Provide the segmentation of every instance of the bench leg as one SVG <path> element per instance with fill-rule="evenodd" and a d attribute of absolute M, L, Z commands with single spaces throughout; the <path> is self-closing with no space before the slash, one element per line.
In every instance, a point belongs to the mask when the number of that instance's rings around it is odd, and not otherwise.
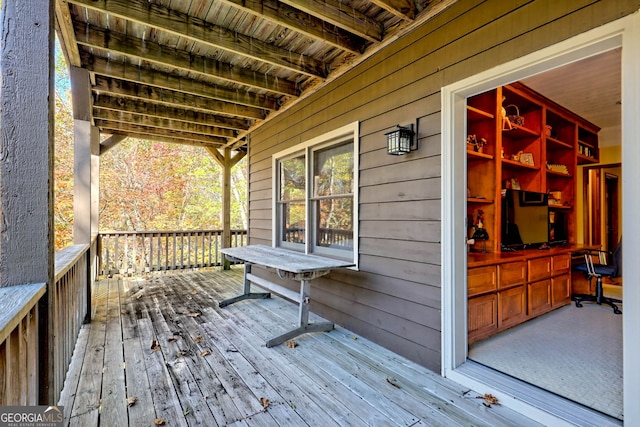
<path fill-rule="evenodd" d="M 300 289 L 299 314 L 299 327 L 267 340 L 266 345 L 267 348 L 276 346 L 305 333 L 314 332 L 326 332 L 334 329 L 334 324 L 330 322 L 309 323 L 310 283 L 306 280 L 301 280 Z"/>
<path fill-rule="evenodd" d="M 219 302 L 219 307 L 225 307 L 234 303 L 248 299 L 263 299 L 270 298 L 271 294 L 269 293 L 251 293 L 251 282 L 247 279 L 247 274 L 251 273 L 251 263 L 245 263 L 244 268 L 244 279 L 243 294 L 235 297 L 229 298 Z"/>

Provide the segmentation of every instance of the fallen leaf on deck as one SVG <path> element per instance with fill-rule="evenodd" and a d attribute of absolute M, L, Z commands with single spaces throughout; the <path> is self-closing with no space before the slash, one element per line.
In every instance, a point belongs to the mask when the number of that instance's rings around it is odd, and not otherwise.
<path fill-rule="evenodd" d="M 191 294 L 195 294 L 194 295 L 198 293 L 196 290 L 192 290 L 191 293 Z"/>
<path fill-rule="evenodd" d="M 298 346 L 297 342 L 296 342 L 292 340 L 293 341 L 290 341 L 286 342 L 286 346 L 289 348 L 294 348 Z"/>
<path fill-rule="evenodd" d="M 129 397 L 127 400 L 127 406 L 130 407 L 134 405 L 135 405 L 138 400 L 138 398 L 136 397 Z"/>
<path fill-rule="evenodd" d="M 260 398 L 260 403 L 261 403 L 264 409 L 265 409 L 269 406 L 270 402 L 269 400 L 263 397 Z"/>
<path fill-rule="evenodd" d="M 203 341 L 203 337 L 202 336 L 199 336 L 195 337 L 194 341 L 195 343 L 199 343 Z"/>
<path fill-rule="evenodd" d="M 160 349 L 160 345 L 158 344 L 156 340 L 152 340 L 151 347 L 152 350 L 155 351 L 159 350 Z"/>
<path fill-rule="evenodd" d="M 397 384 L 397 380 L 392 378 L 386 378 L 387 383 L 388 383 L 393 386 L 399 389 L 401 387 Z"/>
<path fill-rule="evenodd" d="M 193 312 L 186 313 L 187 316 L 192 317 L 196 317 L 200 316 L 200 313 L 194 312 Z"/>
<path fill-rule="evenodd" d="M 350 337 L 354 340 L 357 340 L 357 337 L 355 336 Z"/>
<path fill-rule="evenodd" d="M 166 341 L 171 342 L 175 342 L 179 339 L 178 338 L 174 336 L 175 337 L 168 338 L 168 340 Z"/>
<path fill-rule="evenodd" d="M 208 350 L 206 350 L 200 353 L 201 358 L 202 357 L 204 357 L 211 354 L 212 353 Z"/>
<path fill-rule="evenodd" d="M 157 418 L 156 420 L 155 418 L 154 424 L 158 426 L 163 425 L 165 425 L 165 420 L 161 418 Z"/>
<path fill-rule="evenodd" d="M 491 394 L 485 393 L 485 394 L 481 396 L 480 396 L 475 397 L 479 399 L 483 399 L 489 404 L 500 404 L 498 398 L 494 396 Z"/>

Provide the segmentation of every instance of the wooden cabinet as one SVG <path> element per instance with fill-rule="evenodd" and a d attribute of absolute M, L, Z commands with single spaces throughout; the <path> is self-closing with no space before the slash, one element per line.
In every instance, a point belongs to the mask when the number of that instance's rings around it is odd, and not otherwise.
<path fill-rule="evenodd" d="M 569 273 L 551 278 L 551 302 L 552 308 L 556 308 L 570 303 L 571 291 L 571 277 Z"/>
<path fill-rule="evenodd" d="M 494 291 L 496 290 L 496 266 L 490 266 L 486 267 L 482 267 L 468 270 L 468 296 L 470 297 Z"/>
<path fill-rule="evenodd" d="M 468 304 L 468 341 L 471 343 L 494 334 L 497 331 L 498 325 L 497 321 L 498 317 L 497 312 L 497 295 L 494 293 L 469 299 Z"/>
<path fill-rule="evenodd" d="M 547 279 L 531 283 L 528 284 L 528 310 L 529 316 L 534 317 L 544 313 L 551 309 L 551 280 Z"/>
<path fill-rule="evenodd" d="M 490 239 L 474 243 L 473 250 L 499 251 L 501 247 L 501 190 L 517 184 L 521 190 L 549 193 L 549 241 L 576 242 L 576 176 L 578 165 L 599 162 L 598 127 L 520 83 L 514 83 L 471 97 L 467 99 L 467 131 L 478 141 L 486 140 L 486 144 L 467 145 L 467 219 L 470 236 L 477 222 L 480 210 L 484 219 L 483 225 Z M 508 119 L 503 121 L 503 111 Z"/>
<path fill-rule="evenodd" d="M 512 260 L 513 255 L 487 254 L 487 265 L 474 266 L 468 269 L 468 339 L 470 344 L 557 308 L 570 303 L 572 273 L 571 268 L 572 263 L 571 249 L 555 248 L 549 251 L 531 250 L 520 251 L 519 259 Z"/>

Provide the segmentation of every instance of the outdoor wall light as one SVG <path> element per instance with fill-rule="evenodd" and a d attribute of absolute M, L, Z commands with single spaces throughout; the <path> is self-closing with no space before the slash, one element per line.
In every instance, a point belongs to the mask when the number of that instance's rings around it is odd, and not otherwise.
<path fill-rule="evenodd" d="M 393 155 L 403 155 L 409 153 L 414 150 L 417 150 L 418 146 L 417 137 L 414 145 L 413 141 L 415 134 L 413 127 L 413 123 L 407 127 L 397 125 L 395 130 L 392 131 L 385 134 L 387 138 L 387 142 L 388 154 Z"/>

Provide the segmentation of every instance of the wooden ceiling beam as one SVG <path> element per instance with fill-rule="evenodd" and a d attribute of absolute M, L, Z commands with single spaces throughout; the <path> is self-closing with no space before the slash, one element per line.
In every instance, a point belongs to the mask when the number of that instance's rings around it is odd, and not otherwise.
<path fill-rule="evenodd" d="M 100 143 L 100 151 L 99 156 L 105 153 L 112 148 L 119 144 L 120 142 L 124 141 L 127 137 L 126 135 L 114 133 L 108 138 Z"/>
<path fill-rule="evenodd" d="M 115 97 L 108 95 L 94 96 L 93 104 L 94 108 L 98 108 L 141 114 L 150 116 L 219 127 L 241 131 L 248 130 L 251 124 L 249 120 L 232 118 L 185 109 L 168 107 L 163 105 L 154 104 L 141 101 Z"/>
<path fill-rule="evenodd" d="M 67 63 L 70 66 L 80 67 L 81 65 L 79 51 L 76 41 L 73 29 L 73 25 L 68 4 L 62 0 L 55 0 L 55 25 L 57 32 L 59 41 Z"/>
<path fill-rule="evenodd" d="M 148 102 L 166 105 L 172 107 L 184 108 L 206 112 L 218 113 L 225 116 L 242 117 L 252 119 L 265 120 L 267 111 L 260 109 L 192 95 L 170 90 L 158 88 L 151 86 L 133 83 L 101 76 L 96 76 L 95 81 L 95 85 L 91 89 L 95 92 L 102 93 L 144 100 Z"/>
<path fill-rule="evenodd" d="M 108 133 L 115 133 L 128 135 L 131 133 L 141 135 L 152 135 L 172 138 L 178 140 L 197 141 L 207 145 L 218 146 L 226 143 L 226 138 L 220 137 L 210 136 L 188 132 L 177 131 L 124 123 L 101 120 L 95 120 L 97 126 L 101 132 Z"/>
<path fill-rule="evenodd" d="M 173 137 L 160 135 L 143 133 L 129 132 L 126 136 L 130 138 L 134 138 L 136 139 L 154 141 L 166 143 L 171 143 L 183 145 L 187 145 L 207 148 L 208 147 L 217 147 L 217 145 L 213 145 L 199 141 L 195 140 L 191 140 L 175 138 Z"/>
<path fill-rule="evenodd" d="M 285 28 L 317 40 L 322 41 L 339 49 L 355 54 L 361 54 L 365 48 L 365 40 L 334 25 L 329 25 L 324 21 L 312 15 L 306 14 L 300 14 L 299 10 L 276 0 L 219 0 L 223 3 L 262 19 L 266 19 Z"/>
<path fill-rule="evenodd" d="M 118 111 L 96 108 L 93 111 L 93 119 L 130 124 L 163 129 L 201 134 L 209 136 L 216 136 L 228 138 L 233 138 L 237 136 L 237 131 L 218 127 L 205 125 L 197 123 L 187 122 L 145 115 L 122 111 Z"/>
<path fill-rule="evenodd" d="M 241 105 L 274 111 L 278 109 L 280 101 L 275 97 L 258 94 L 247 90 L 234 90 L 212 84 L 207 82 L 178 77 L 178 76 L 147 67 L 134 65 L 124 62 L 107 60 L 82 51 L 80 55 L 83 67 L 96 74 L 121 80 L 125 80 L 134 83 L 145 84 L 161 88 L 219 100 Z"/>
<path fill-rule="evenodd" d="M 416 5 L 414 0 L 369 0 L 370 2 L 400 18 L 401 19 L 408 22 L 413 20 L 417 14 L 417 10 Z"/>
<path fill-rule="evenodd" d="M 142 24 L 184 38 L 238 55 L 312 77 L 323 78 L 327 77 L 327 65 L 309 56 L 284 49 L 267 43 L 259 39 L 235 32 L 223 27 L 206 22 L 198 18 L 165 7 L 155 3 L 139 0 L 68 0 L 69 2 L 132 22 Z"/>
<path fill-rule="evenodd" d="M 323 21 L 327 22 L 374 43 L 380 42 L 383 38 L 383 28 L 381 24 L 374 21 L 365 15 L 352 8 L 342 4 L 339 0 L 280 0 L 281 2 L 299 10 L 309 14 Z"/>
<path fill-rule="evenodd" d="M 188 52 L 170 48 L 157 43 L 128 36 L 123 34 L 100 28 L 80 22 L 75 22 L 74 27 L 78 44 L 90 47 L 113 52 L 142 61 L 152 62 L 168 68 L 179 69 L 196 74 L 258 89 L 296 97 L 300 94 L 295 83 L 263 73 L 255 72 L 237 67 L 202 56 L 193 55 Z"/>

